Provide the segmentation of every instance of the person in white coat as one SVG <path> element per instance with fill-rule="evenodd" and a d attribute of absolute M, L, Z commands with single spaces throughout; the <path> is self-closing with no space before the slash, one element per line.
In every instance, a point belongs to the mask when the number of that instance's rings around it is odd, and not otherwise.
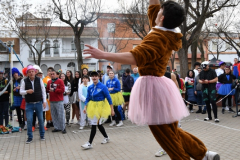
<path fill-rule="evenodd" d="M 80 101 L 79 100 L 80 115 L 81 115 L 80 122 L 80 128 L 79 128 L 80 130 L 84 129 L 84 128 L 86 124 L 87 117 L 85 113 L 83 112 L 85 105 L 85 101 L 87 96 L 87 92 L 89 84 L 90 79 L 89 76 L 85 75 L 84 75 L 82 79 L 83 83 L 80 85 L 79 86 L 78 92 Z"/>

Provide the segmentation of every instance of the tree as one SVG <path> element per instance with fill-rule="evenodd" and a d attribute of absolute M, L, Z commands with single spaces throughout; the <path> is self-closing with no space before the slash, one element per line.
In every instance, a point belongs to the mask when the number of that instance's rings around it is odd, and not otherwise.
<path fill-rule="evenodd" d="M 60 0 L 52 0 L 53 3 L 55 8 L 55 13 L 59 18 L 60 20 L 71 27 L 73 31 L 74 37 L 74 41 L 76 48 L 77 52 L 77 56 L 78 68 L 81 72 L 81 66 L 83 63 L 82 57 L 81 42 L 81 36 L 85 27 L 90 24 L 91 24 L 97 20 L 100 16 L 101 15 L 100 11 L 102 6 L 101 5 L 101 0 L 86 0 L 82 1 L 78 0 L 65 0 L 63 4 Z"/>
<path fill-rule="evenodd" d="M 49 5 L 41 6 L 34 6 L 30 4 L 25 0 L 22 0 L 21 4 L 13 5 L 11 1 L 1 3 L 1 12 L 3 16 L 2 20 L 6 24 L 2 26 L 14 32 L 28 47 L 33 58 L 35 64 L 41 65 L 42 55 L 45 52 L 49 52 L 51 48 L 57 48 L 57 46 L 49 44 L 49 40 L 51 33 L 52 26 L 55 19 L 53 11 Z M 57 39 L 60 32 L 60 28 L 55 29 L 55 38 Z M 32 13 L 30 13 L 29 10 L 36 10 Z"/>

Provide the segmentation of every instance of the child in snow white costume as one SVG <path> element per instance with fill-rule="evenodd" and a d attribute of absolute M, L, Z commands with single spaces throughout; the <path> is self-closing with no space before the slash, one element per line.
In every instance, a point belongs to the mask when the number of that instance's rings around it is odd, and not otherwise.
<path fill-rule="evenodd" d="M 86 112 L 89 119 L 90 119 L 92 127 L 91 130 L 89 141 L 85 144 L 81 146 L 84 149 L 88 149 L 92 148 L 92 142 L 95 136 L 96 132 L 96 126 L 98 126 L 98 128 L 104 137 L 104 139 L 102 142 L 102 144 L 108 143 L 110 139 L 109 139 L 103 126 L 101 125 L 103 124 L 105 120 L 107 120 L 109 115 L 115 116 L 114 115 L 114 114 L 112 102 L 109 92 L 106 86 L 100 82 L 99 81 L 99 75 L 97 72 L 93 71 L 91 74 L 92 80 L 93 80 L 93 84 L 88 87 L 87 93 L 87 97 L 85 103 L 84 113 L 86 114 Z"/>
<path fill-rule="evenodd" d="M 155 138 L 161 146 L 168 154 L 171 159 L 176 160 L 190 160 L 191 157 L 196 160 L 219 160 L 220 156 L 214 152 L 208 151 L 202 141 L 178 127 L 178 121 L 183 118 L 189 115 L 189 113 L 175 84 L 169 79 L 163 76 L 169 59 L 173 50 L 178 51 L 182 46 L 182 39 L 183 35 L 174 28 L 178 27 L 185 19 L 185 13 L 183 8 L 177 3 L 173 1 L 166 1 L 161 7 L 159 0 L 149 0 L 148 18 L 151 30 L 139 45 L 129 52 L 121 53 L 112 53 L 104 52 L 91 46 L 85 45 L 90 48 L 84 50 L 84 54 L 89 54 L 91 55 L 85 58 L 91 58 L 104 59 L 120 63 L 137 65 L 141 76 L 134 85 L 131 94 L 129 112 L 129 119 L 134 123 L 141 125 L 147 124 L 152 132 Z"/>

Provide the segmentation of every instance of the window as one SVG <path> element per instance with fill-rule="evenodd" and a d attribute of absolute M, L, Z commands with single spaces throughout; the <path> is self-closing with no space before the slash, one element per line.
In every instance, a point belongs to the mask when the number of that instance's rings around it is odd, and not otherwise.
<path fill-rule="evenodd" d="M 5 41 L 2 45 L 0 42 L 0 52 L 7 52 L 7 49 Z M 4 43 L 5 45 L 6 46 L 3 45 Z"/>
<path fill-rule="evenodd" d="M 234 48 L 232 46 L 227 43 L 225 43 L 225 49 L 228 50 L 232 50 Z"/>
<path fill-rule="evenodd" d="M 57 71 L 60 69 L 61 69 L 61 65 L 60 64 L 56 64 L 55 63 L 54 70 Z"/>
<path fill-rule="evenodd" d="M 112 44 L 111 44 L 109 45 L 108 46 L 108 52 L 115 53 L 116 53 L 116 45 Z"/>
<path fill-rule="evenodd" d="M 71 49 L 72 51 L 76 51 L 76 49 L 74 41 L 72 41 L 71 44 Z"/>
<path fill-rule="evenodd" d="M 75 63 L 73 62 L 69 62 L 71 63 L 68 63 L 67 67 L 75 67 Z"/>
<path fill-rule="evenodd" d="M 58 40 L 54 40 L 53 43 L 54 51 L 54 55 L 59 55 L 59 46 L 60 48 Z"/>
<path fill-rule="evenodd" d="M 45 50 L 46 48 L 45 52 L 45 56 L 50 56 L 50 42 L 51 41 L 47 40 L 45 42 Z"/>
<path fill-rule="evenodd" d="M 75 63 L 74 62 L 70 62 L 69 64 L 68 62 L 67 69 L 67 70 L 71 70 L 73 73 L 74 75 L 75 69 Z"/>
<path fill-rule="evenodd" d="M 36 48 L 39 54 L 41 51 L 41 41 L 37 41 L 36 44 Z"/>
<path fill-rule="evenodd" d="M 41 67 L 41 69 L 44 75 L 47 75 L 47 68 L 48 68 L 46 64 L 42 64 Z"/>
<path fill-rule="evenodd" d="M 115 23 L 107 23 L 107 29 L 109 33 L 114 32 L 115 32 Z"/>
<path fill-rule="evenodd" d="M 219 42 L 216 42 L 212 41 L 212 51 L 217 51 L 218 43 Z"/>

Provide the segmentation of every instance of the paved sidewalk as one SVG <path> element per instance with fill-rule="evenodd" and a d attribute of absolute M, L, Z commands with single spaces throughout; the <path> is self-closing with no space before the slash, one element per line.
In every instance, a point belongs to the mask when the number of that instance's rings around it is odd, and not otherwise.
<path fill-rule="evenodd" d="M 7 160 L 9 159 L 14 160 L 35 160 L 47 159 L 50 160 L 72 160 L 76 159 L 87 160 L 154 160 L 160 159 L 163 160 L 167 160 L 171 159 L 166 155 L 162 157 L 154 157 L 155 152 L 159 149 L 159 145 L 155 140 L 147 126 L 141 127 L 131 124 L 131 121 L 126 120 L 123 127 L 118 128 L 116 127 L 109 127 L 107 123 L 105 126 L 107 133 L 111 140 L 110 143 L 102 145 L 101 142 L 104 139 L 98 130 L 93 143 L 93 149 L 89 150 L 82 150 L 81 145 L 88 141 L 90 133 L 90 127 L 80 131 L 78 125 L 73 124 L 72 127 L 67 127 L 67 134 L 63 135 L 61 132 L 55 133 L 51 133 L 52 127 L 45 134 L 46 141 L 40 141 L 38 129 L 34 132 L 34 138 L 32 144 L 25 144 L 27 137 L 27 132 L 8 134 L 10 135 L 0 135 L 0 160 Z M 207 115 L 193 113 L 188 117 L 182 120 L 181 123 L 183 129 L 191 133 L 201 139 L 206 145 L 208 149 L 218 152 L 221 156 L 221 160 L 239 160 L 240 145 L 239 141 L 240 129 L 240 117 L 232 118 L 232 113 L 226 112 L 224 115 L 220 113 L 221 108 L 218 109 L 220 123 L 217 124 L 212 121 L 208 122 L 204 122 L 203 120 Z"/>

